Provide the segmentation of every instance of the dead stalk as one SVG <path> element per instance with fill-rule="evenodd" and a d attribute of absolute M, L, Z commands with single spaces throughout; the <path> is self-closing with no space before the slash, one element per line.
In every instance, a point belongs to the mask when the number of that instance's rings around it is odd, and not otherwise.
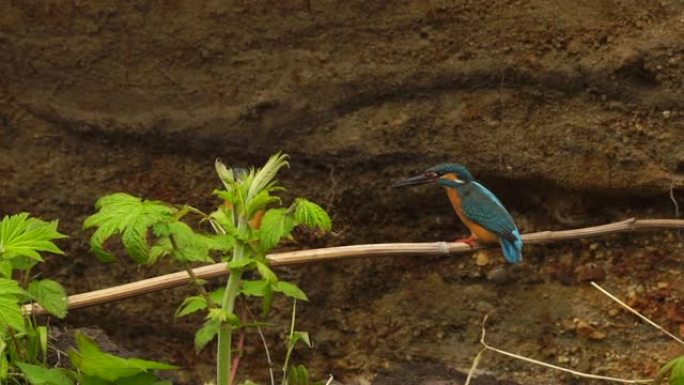
<path fill-rule="evenodd" d="M 480 343 L 485 348 L 482 350 L 488 350 L 513 358 L 537 365 L 564 372 L 580 377 L 598 380 L 617 382 L 629 384 L 651 383 L 655 381 L 652 379 L 625 379 L 607 376 L 604 376 L 587 373 L 582 372 L 566 368 L 530 358 L 512 353 L 489 345 L 485 341 L 486 328 L 485 327 L 488 316 L 486 314 L 482 322 Z"/>
<path fill-rule="evenodd" d="M 357 245 L 305 250 L 270 254 L 267 256 L 272 266 L 276 267 L 353 258 L 400 256 L 451 255 L 469 253 L 487 247 L 483 246 L 472 247 L 462 242 L 434 242 L 430 243 L 400 243 Z M 192 279 L 186 271 L 179 272 L 91 292 L 74 295 L 68 298 L 69 309 L 73 309 L 101 304 L 184 285 Z M 639 220 L 632 218 L 623 221 L 599 226 L 569 230 L 536 232 L 523 235 L 523 239 L 526 244 L 534 244 L 591 237 L 623 232 L 670 228 L 684 229 L 684 220 L 664 219 L 649 219 Z M 229 275 L 226 262 L 192 269 L 197 279 L 209 279 Z M 36 314 L 45 314 L 44 309 L 33 303 L 24 306 L 24 311 Z"/>
<path fill-rule="evenodd" d="M 478 366 L 480 361 L 483 354 L 487 349 L 483 347 L 477 354 L 474 359 L 471 367 L 469 371 L 466 379 L 463 385 L 469 385 Z"/>
<path fill-rule="evenodd" d="M 659 330 L 673 339 L 679 343 L 684 345 L 684 341 L 671 333 L 664 328 L 640 313 L 636 310 L 632 308 L 622 301 L 610 293 L 594 282 L 592 280 L 591 285 L 594 287 L 624 308 L 637 316 L 655 328 Z"/>

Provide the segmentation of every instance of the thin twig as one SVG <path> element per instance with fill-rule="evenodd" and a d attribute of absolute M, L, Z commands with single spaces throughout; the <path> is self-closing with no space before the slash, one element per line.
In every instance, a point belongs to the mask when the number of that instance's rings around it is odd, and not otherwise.
<path fill-rule="evenodd" d="M 675 218 L 678 219 L 680 214 L 679 211 L 679 205 L 674 195 L 674 187 L 670 187 L 669 192 L 669 194 L 670 198 L 673 203 L 675 211 Z"/>
<path fill-rule="evenodd" d="M 216 308 L 218 304 L 214 303 L 214 302 L 202 283 L 199 280 L 195 274 L 189 263 L 185 260 L 184 266 L 186 271 L 190 277 L 191 282 L 197 287 L 201 295 L 204 299 L 206 303 L 208 308 Z"/>
<path fill-rule="evenodd" d="M 327 380 L 326 385 L 330 385 L 334 379 L 333 375 L 331 374 L 329 374 L 329 379 Z"/>
<path fill-rule="evenodd" d="M 473 247 L 461 242 L 434 242 L 430 243 L 395 243 L 345 246 L 277 253 L 266 255 L 271 265 L 276 267 L 353 258 L 392 256 L 401 256 L 450 255 L 467 253 L 496 246 L 477 245 Z M 85 307 L 114 301 L 184 285 L 191 281 L 188 273 L 183 271 L 118 286 L 72 296 L 68 297 L 69 309 Z M 522 235 L 525 244 L 534 244 L 584 238 L 622 232 L 671 228 L 684 228 L 684 220 L 666 219 L 650 219 L 638 220 L 631 218 L 623 221 L 599 226 L 561 231 L 546 231 Z M 197 268 L 193 270 L 197 278 L 208 279 L 229 275 L 227 263 L 218 263 Z M 37 304 L 24 305 L 24 311 L 45 314 L 45 310 Z"/>
<path fill-rule="evenodd" d="M 629 384 L 652 383 L 654 379 L 634 379 L 632 380 L 586 373 L 574 370 L 551 364 L 505 351 L 489 345 L 485 342 L 485 335 L 486 331 L 485 326 L 488 316 L 486 314 L 482 322 L 481 337 L 480 342 L 485 349 L 510 357 L 530 363 L 541 366 L 561 371 L 572 374 L 576 376 L 581 377 L 599 380 L 618 382 Z"/>
<path fill-rule="evenodd" d="M 483 354 L 487 349 L 483 347 L 477 354 L 474 359 L 471 367 L 469 371 L 466 379 L 463 385 L 470 385 L 471 379 L 473 378 L 474 372 L 475 372 Z"/>
<path fill-rule="evenodd" d="M 684 345 L 684 341 L 671 333 L 653 321 L 648 318 L 629 306 L 625 303 L 610 293 L 594 282 L 592 280 L 591 285 L 600 291 L 614 301 L 652 326 L 670 337 L 679 343 Z"/>
<path fill-rule="evenodd" d="M 669 196 L 674 205 L 675 219 L 679 219 L 680 217 L 679 205 L 677 200 L 675 196 L 674 195 L 674 186 L 671 186 L 669 190 Z M 680 228 L 677 232 L 677 236 L 678 235 L 680 239 L 684 239 L 683 231 Z"/>
<path fill-rule="evenodd" d="M 256 324 L 256 328 L 261 340 L 264 347 L 267 359 L 269 372 L 271 383 L 271 385 L 275 385 L 275 380 L 273 368 L 274 365 L 271 358 L 267 342 L 261 328 L 258 324 L 258 322 L 256 318 L 248 307 L 245 307 L 250 317 L 254 322 Z"/>

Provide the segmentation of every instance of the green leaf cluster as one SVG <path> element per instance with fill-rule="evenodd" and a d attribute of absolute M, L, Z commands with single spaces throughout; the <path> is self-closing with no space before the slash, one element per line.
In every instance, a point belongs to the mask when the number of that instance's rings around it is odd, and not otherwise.
<path fill-rule="evenodd" d="M 670 361 L 660 369 L 658 373 L 654 382 L 656 384 L 660 384 L 665 377 L 669 374 L 668 379 L 668 385 L 684 385 L 684 356 L 680 356 L 675 358 Z"/>
<path fill-rule="evenodd" d="M 23 378 L 28 383 L 36 385 L 73 385 L 77 384 L 96 385 L 166 384 L 149 372 L 154 369 L 171 369 L 168 365 L 133 359 L 125 359 L 101 352 L 95 344 L 83 337 L 76 337 L 81 352 L 72 353 L 72 357 L 79 365 L 79 371 L 63 368 L 51 368 L 46 366 L 49 347 L 48 327 L 35 324 L 34 319 L 23 313 L 21 305 L 33 301 L 58 318 L 64 318 L 67 312 L 67 294 L 59 283 L 51 279 L 31 280 L 30 269 L 43 260 L 41 253 L 64 254 L 52 241 L 66 237 L 57 231 L 57 221 L 47 222 L 31 217 L 26 213 L 4 217 L 0 222 L 0 384 L 11 378 Z M 12 279 L 16 270 L 22 271 L 20 280 Z"/>
<path fill-rule="evenodd" d="M 0 223 L 0 277 L 11 278 L 13 270 L 30 270 L 36 263 L 44 261 L 40 253 L 44 252 L 62 255 L 63 251 L 52 241 L 67 237 L 57 231 L 58 221 L 46 222 L 39 219 L 30 217 L 27 212 L 3 217 Z"/>
<path fill-rule="evenodd" d="M 30 280 L 30 270 L 38 263 L 43 261 L 42 253 L 64 254 L 53 241 L 66 237 L 57 231 L 58 221 L 47 222 L 31 217 L 27 212 L 3 217 L 0 221 L 0 383 L 13 373 L 21 372 L 33 383 L 46 383 L 65 384 L 65 374 L 59 369 L 40 371 L 41 367 L 35 365 L 41 363 L 47 354 L 48 344 L 48 333 L 46 327 L 37 325 L 22 311 L 22 305 L 31 301 L 35 301 L 49 312 L 60 318 L 65 317 L 67 309 L 66 294 L 61 284 L 48 279 L 38 280 Z M 22 271 L 20 280 L 13 279 L 15 271 Z"/>
<path fill-rule="evenodd" d="M 88 217 L 84 223 L 84 229 L 97 228 L 90 240 L 91 251 L 103 261 L 112 261 L 116 259 L 105 247 L 104 242 L 114 235 L 120 235 L 124 247 L 129 256 L 138 263 L 143 264 L 149 261 L 149 253 L 148 232 L 150 227 L 161 222 L 168 222 L 173 219 L 174 209 L 165 203 L 145 200 L 123 193 L 117 193 L 104 196 L 97 200 L 95 206 L 98 212 Z"/>
<path fill-rule="evenodd" d="M 101 197 L 96 204 L 97 212 L 85 220 L 84 229 L 95 229 L 91 239 L 91 249 L 101 260 L 110 261 L 116 259 L 105 243 L 113 236 L 119 237 L 128 256 L 138 264 L 151 264 L 166 256 L 183 264 L 183 268 L 190 269 L 189 263 L 212 263 L 217 257 L 228 263 L 231 273 L 225 288 L 208 293 L 201 287 L 201 295 L 187 297 L 176 311 L 176 318 L 202 312 L 206 314 L 204 322 L 195 335 L 195 349 L 199 351 L 215 338 L 219 338 L 218 367 L 217 384 L 227 384 L 231 361 L 230 337 L 235 330 L 255 325 L 264 325 L 259 321 L 247 323 L 237 317 L 234 311 L 237 296 L 256 297 L 261 300 L 262 318 L 266 317 L 271 307 L 274 292 L 300 300 L 307 300 L 305 293 L 293 283 L 281 281 L 268 265 L 266 254 L 286 240 L 293 240 L 292 233 L 296 227 L 301 226 L 320 232 L 331 231 L 332 222 L 325 210 L 315 203 L 303 198 L 297 198 L 288 206 L 284 206 L 279 193 L 285 190 L 276 181 L 277 172 L 289 165 L 287 155 L 277 153 L 269 158 L 263 167 L 246 169 L 228 167 L 219 160 L 215 161 L 215 168 L 223 187 L 213 193 L 222 201 L 218 208 L 208 215 L 190 206 L 178 207 L 165 202 L 144 200 L 124 193 L 118 193 Z M 293 335 L 294 341 L 308 342 L 308 335 L 299 332 Z M 211 228 L 215 234 L 209 234 L 192 227 L 195 222 L 204 226 L 205 231 Z M 183 221 L 187 214 L 198 215 L 197 221 Z M 255 279 L 243 280 L 243 274 L 251 274 Z M 194 278 L 194 284 L 201 286 L 205 282 Z M 296 376 L 305 373 L 297 368 Z"/>
<path fill-rule="evenodd" d="M 75 335 L 77 348 L 67 352 L 72 363 L 79 371 L 81 375 L 81 384 L 104 385 L 124 385 L 129 384 L 154 385 L 171 384 L 167 381 L 160 381 L 152 372 L 156 370 L 175 370 L 176 366 L 163 363 L 135 358 L 123 358 L 101 351 L 93 340 L 78 331 Z"/>
<path fill-rule="evenodd" d="M 84 229 L 96 228 L 90 239 L 91 249 L 96 256 L 107 262 L 115 260 L 115 256 L 105 247 L 105 242 L 115 235 L 119 235 L 128 256 L 138 264 L 151 264 L 168 255 L 179 262 L 213 262 L 212 251 L 227 252 L 233 248 L 233 238 L 227 235 L 208 235 L 196 232 L 180 219 L 194 209 L 187 206 L 179 209 L 168 203 L 146 200 L 123 193 L 116 193 L 100 198 L 96 203 L 97 213 L 90 216 L 84 222 Z"/>

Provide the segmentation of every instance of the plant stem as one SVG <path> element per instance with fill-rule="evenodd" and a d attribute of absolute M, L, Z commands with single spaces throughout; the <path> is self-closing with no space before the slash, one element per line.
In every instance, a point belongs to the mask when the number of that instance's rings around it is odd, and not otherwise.
<path fill-rule="evenodd" d="M 215 308 L 216 306 L 208 292 L 206 290 L 204 286 L 200 283 L 193 270 L 189 263 L 186 260 L 184 264 L 187 273 L 191 277 L 191 281 L 193 285 L 195 285 L 202 296 L 204 298 L 208 308 Z"/>
<path fill-rule="evenodd" d="M 230 323 L 226 322 L 222 322 L 219 329 L 218 336 L 217 369 L 217 385 L 230 385 L 231 376 L 232 354 L 232 327 Z M 237 296 L 242 273 L 241 269 L 233 269 L 230 273 L 226 287 L 226 291 L 222 300 L 221 308 L 228 314 L 232 314 L 234 311 L 235 300 Z M 234 247 L 232 261 L 238 261 L 244 257 L 245 251 L 245 247 L 244 243 L 236 239 L 236 243 Z M 244 233 L 247 228 L 247 222 L 240 216 L 238 227 L 238 233 Z"/>
<path fill-rule="evenodd" d="M 282 370 L 283 372 L 282 385 L 287 385 L 287 372 L 289 364 L 290 357 L 294 347 L 293 341 L 296 318 L 296 304 L 297 302 L 295 298 L 293 305 L 292 316 L 291 320 L 290 331 L 288 339 L 288 348 L 286 352 L 286 356 Z"/>

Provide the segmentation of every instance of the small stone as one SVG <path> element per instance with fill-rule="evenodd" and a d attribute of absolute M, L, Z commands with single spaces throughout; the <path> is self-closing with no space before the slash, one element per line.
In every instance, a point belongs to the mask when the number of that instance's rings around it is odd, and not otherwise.
<path fill-rule="evenodd" d="M 667 110 L 666 110 L 662 112 L 662 115 L 664 119 L 669 119 L 671 116 L 671 111 Z"/>
<path fill-rule="evenodd" d="M 560 364 L 566 364 L 570 362 L 570 358 L 569 357 L 564 355 L 561 355 L 557 357 L 557 362 Z"/>
<path fill-rule="evenodd" d="M 605 279 L 606 275 L 604 269 L 596 263 L 590 262 L 591 263 L 586 263 L 580 266 L 575 269 L 576 279 L 578 282 L 595 281 L 601 281 Z"/>
<path fill-rule="evenodd" d="M 489 254 L 486 252 L 481 250 L 481 251 L 476 252 L 474 256 L 475 260 L 475 264 L 478 266 L 487 266 L 490 262 L 491 260 Z"/>
<path fill-rule="evenodd" d="M 493 269 L 487 273 L 487 279 L 497 284 L 504 284 L 511 281 L 512 277 L 508 269 L 502 267 L 498 267 Z"/>
<path fill-rule="evenodd" d="M 585 338 L 596 340 L 602 340 L 606 338 L 606 334 L 597 330 L 587 322 L 579 319 L 576 326 L 576 330 L 577 334 Z"/>
<path fill-rule="evenodd" d="M 575 330 L 576 326 L 574 321 L 569 319 L 563 319 L 562 321 L 561 319 L 561 324 L 562 328 L 566 331 L 571 331 Z"/>
<path fill-rule="evenodd" d="M 614 317 L 620 314 L 620 310 L 616 308 L 612 308 L 608 310 L 608 312 L 609 316 Z"/>

